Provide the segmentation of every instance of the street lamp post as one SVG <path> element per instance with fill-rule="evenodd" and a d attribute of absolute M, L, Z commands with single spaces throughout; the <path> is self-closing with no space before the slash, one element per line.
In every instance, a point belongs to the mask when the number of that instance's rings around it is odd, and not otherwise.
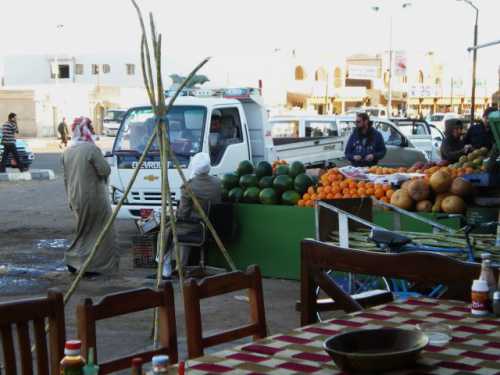
<path fill-rule="evenodd" d="M 477 52 L 477 48 L 473 48 L 473 63 L 472 82 L 471 105 L 471 127 L 474 123 L 475 109 L 475 102 L 476 80 L 476 74 Z M 478 21 L 479 9 L 469 0 L 456 0 L 459 1 L 463 1 L 471 6 L 475 11 L 474 39 L 474 47 L 476 47 L 478 42 Z"/>
<path fill-rule="evenodd" d="M 54 61 L 55 69 L 54 74 L 55 78 L 55 82 L 56 86 L 58 84 L 59 72 L 59 68 L 57 55 L 58 53 L 56 49 L 56 51 Z M 57 36 L 59 36 L 59 32 L 61 31 L 64 26 L 63 24 L 59 24 L 56 26 L 57 32 Z"/>
<path fill-rule="evenodd" d="M 388 116 L 392 116 L 392 86 L 393 64 L 393 50 L 392 46 L 393 42 L 393 17 L 391 13 L 390 17 L 389 28 L 389 58 L 388 81 L 388 97 L 387 108 L 386 108 Z M 401 8 L 404 9 L 412 5 L 412 2 L 405 2 L 401 4 Z M 377 12 L 381 10 L 380 6 L 375 6 L 371 9 Z"/>

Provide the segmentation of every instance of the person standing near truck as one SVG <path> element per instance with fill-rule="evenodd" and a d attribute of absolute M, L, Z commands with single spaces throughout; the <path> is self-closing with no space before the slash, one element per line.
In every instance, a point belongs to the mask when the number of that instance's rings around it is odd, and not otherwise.
<path fill-rule="evenodd" d="M 20 171 L 23 172 L 27 170 L 19 156 L 16 145 L 16 134 L 19 134 L 17 123 L 17 115 L 14 113 L 10 113 L 8 116 L 8 120 L 2 127 L 2 137 L 3 153 L 0 165 L 0 173 L 5 173 L 7 165 L 7 158 L 11 153 Z"/>
<path fill-rule="evenodd" d="M 375 165 L 386 155 L 386 149 L 383 136 L 377 130 L 373 128 L 372 123 L 366 113 L 358 113 L 356 116 L 356 127 L 349 138 L 345 151 L 345 155 L 354 167 L 366 167 Z"/>
<path fill-rule="evenodd" d="M 61 149 L 64 144 L 64 147 L 67 147 L 68 140 L 69 136 L 69 132 L 65 117 L 63 117 L 61 122 L 59 123 L 58 128 L 58 132 L 60 136 L 61 142 L 60 147 Z"/>

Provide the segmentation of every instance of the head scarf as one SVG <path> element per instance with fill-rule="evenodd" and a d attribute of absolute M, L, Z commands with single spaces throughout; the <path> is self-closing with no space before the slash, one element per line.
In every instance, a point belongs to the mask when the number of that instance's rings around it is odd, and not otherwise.
<path fill-rule="evenodd" d="M 462 129 L 463 127 L 463 123 L 460 119 L 456 119 L 452 118 L 454 119 L 447 119 L 445 122 L 445 135 L 448 136 L 452 136 L 453 132 L 453 130 L 457 128 Z"/>
<path fill-rule="evenodd" d="M 72 131 L 72 147 L 79 144 L 88 142 L 93 144 L 94 143 L 93 135 L 89 127 L 91 123 L 90 119 L 84 116 L 75 118 L 71 127 Z"/>
<path fill-rule="evenodd" d="M 208 154 L 206 153 L 198 153 L 192 157 L 190 164 L 191 164 L 190 173 L 190 179 L 194 178 L 194 177 L 209 173 L 211 167 L 210 164 L 210 158 Z"/>

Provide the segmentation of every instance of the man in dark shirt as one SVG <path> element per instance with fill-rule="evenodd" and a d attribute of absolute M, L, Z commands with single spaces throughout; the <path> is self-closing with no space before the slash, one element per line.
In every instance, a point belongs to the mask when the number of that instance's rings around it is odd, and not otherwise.
<path fill-rule="evenodd" d="M 496 110 L 492 107 L 488 107 L 484 112 L 482 118 L 482 123 L 477 123 L 471 126 L 468 130 L 464 138 L 464 142 L 466 145 L 470 144 L 473 149 L 479 149 L 484 147 L 490 150 L 493 144 L 493 135 L 489 126 L 488 121 L 488 115 Z"/>
<path fill-rule="evenodd" d="M 471 151 L 472 147 L 471 145 L 465 145 L 464 141 L 461 138 L 462 131 L 463 127 L 463 122 L 459 119 L 448 119 L 445 123 L 445 137 L 441 145 L 440 151 L 442 159 L 447 161 L 451 163 L 454 163 L 458 161 L 460 157 L 466 155 Z"/>
<path fill-rule="evenodd" d="M 18 132 L 17 121 L 17 117 L 15 113 L 10 113 L 8 117 L 8 121 L 2 126 L 2 137 L 3 153 L 0 165 L 0 173 L 5 173 L 7 165 L 7 158 L 11 153 L 20 171 L 23 172 L 28 169 L 26 169 L 18 154 L 16 144 L 16 135 Z"/>
<path fill-rule="evenodd" d="M 386 149 L 383 137 L 380 132 L 373 128 L 369 116 L 365 113 L 359 113 L 356 117 L 356 126 L 348 141 L 345 151 L 346 158 L 350 161 L 353 166 L 358 167 L 363 167 L 375 165 L 386 155 Z"/>

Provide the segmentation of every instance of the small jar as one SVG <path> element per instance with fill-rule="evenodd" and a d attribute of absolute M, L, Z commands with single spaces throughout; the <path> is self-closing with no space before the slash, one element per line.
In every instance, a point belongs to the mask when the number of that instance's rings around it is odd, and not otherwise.
<path fill-rule="evenodd" d="M 152 358 L 152 367 L 153 375 L 168 375 L 169 357 L 166 355 L 157 355 Z"/>
<path fill-rule="evenodd" d="M 493 310 L 494 314 L 498 317 L 500 317 L 500 291 L 495 291 L 493 295 L 493 300 L 492 304 L 493 306 Z"/>
<path fill-rule="evenodd" d="M 472 315 L 477 316 L 485 316 L 489 314 L 491 310 L 491 303 L 488 284 L 486 280 L 479 279 L 473 281 L 471 292 L 471 311 Z"/>

